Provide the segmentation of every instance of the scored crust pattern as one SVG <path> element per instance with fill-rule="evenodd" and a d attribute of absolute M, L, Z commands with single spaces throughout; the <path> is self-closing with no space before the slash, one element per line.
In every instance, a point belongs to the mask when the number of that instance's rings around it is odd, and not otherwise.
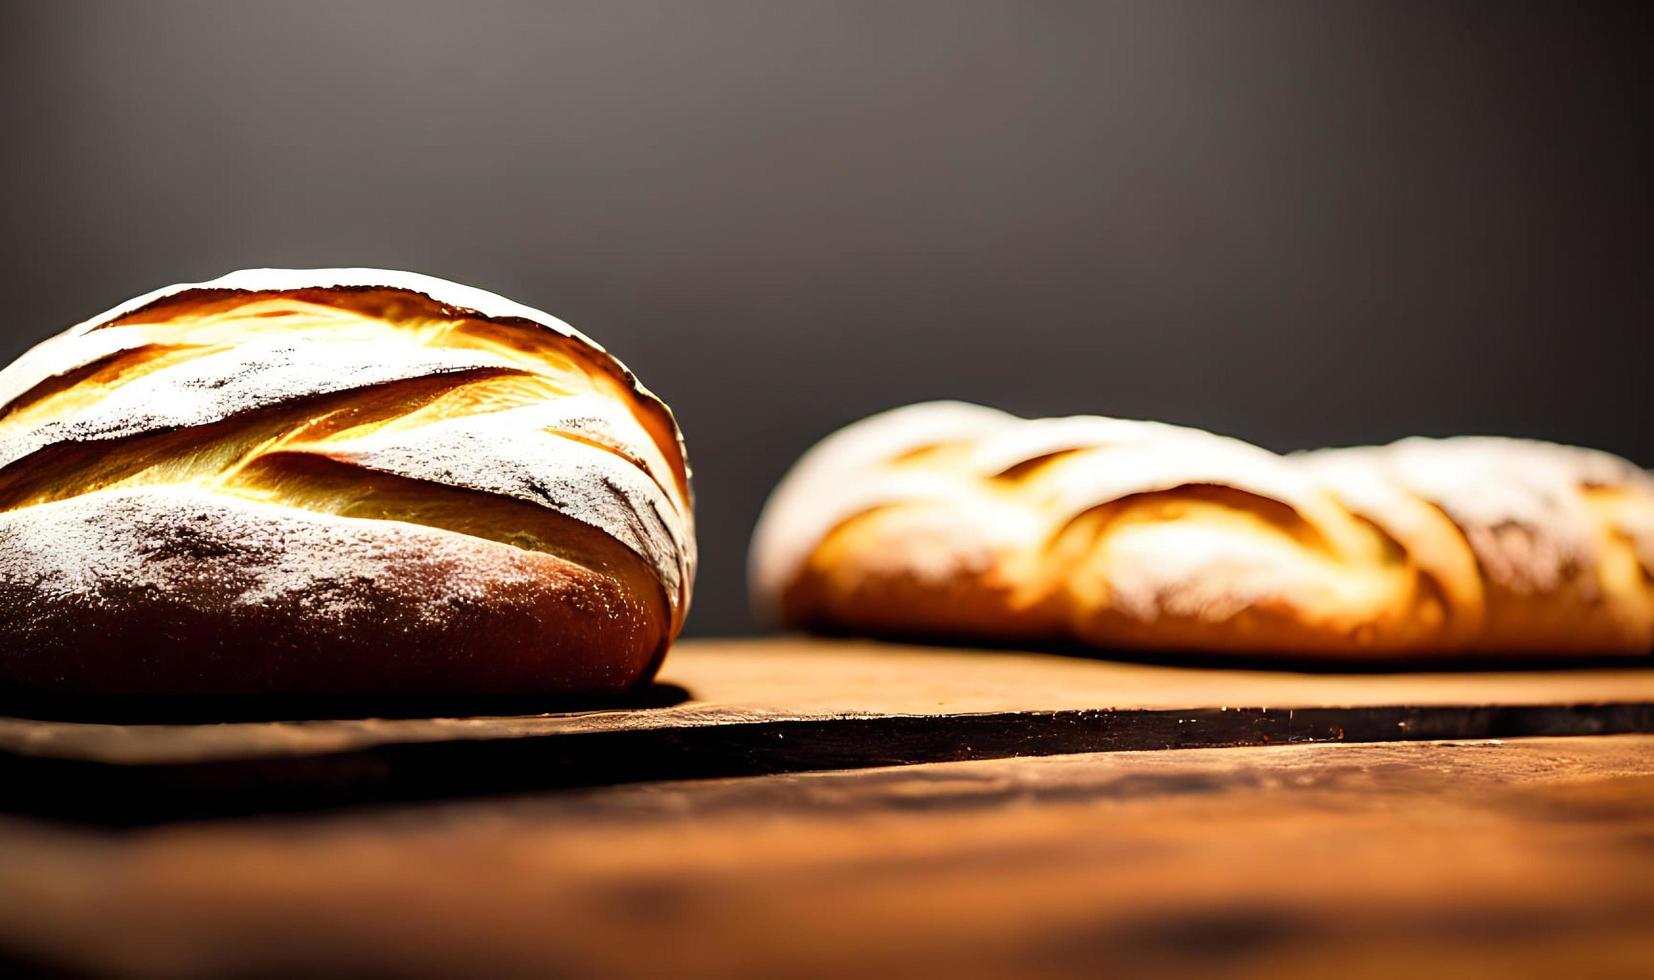
<path fill-rule="evenodd" d="M 251 615 L 290 599 L 323 632 L 332 609 L 397 602 L 398 589 L 423 606 L 397 614 L 418 625 L 475 592 L 466 616 L 507 593 L 543 601 L 569 571 L 569 603 L 590 605 L 594 621 L 636 582 L 647 582 L 662 612 L 661 647 L 678 631 L 688 606 L 696 561 L 687 463 L 671 412 L 603 348 L 559 320 L 488 293 L 429 277 L 382 270 L 245 270 L 208 283 L 172 287 L 133 300 L 40 344 L 0 373 L 0 587 L 9 608 L 28 609 L 33 597 L 68 597 L 83 608 L 107 604 L 110 589 L 137 605 L 189 586 L 157 554 L 207 567 L 235 550 L 224 574 L 245 579 L 214 609 Z M 36 647 L 28 612 L 12 612 L 6 628 Z"/>
<path fill-rule="evenodd" d="M 1173 425 L 1092 417 L 1025 420 L 981 406 L 939 401 L 874 415 L 831 436 L 803 457 L 772 495 L 755 534 L 750 567 L 756 607 L 766 617 L 811 628 L 1002 641 L 1077 643 L 1101 647 L 1313 655 L 1647 653 L 1654 644 L 1654 478 L 1626 460 L 1598 451 L 1504 438 L 1408 439 L 1391 445 L 1279 455 L 1240 441 Z"/>

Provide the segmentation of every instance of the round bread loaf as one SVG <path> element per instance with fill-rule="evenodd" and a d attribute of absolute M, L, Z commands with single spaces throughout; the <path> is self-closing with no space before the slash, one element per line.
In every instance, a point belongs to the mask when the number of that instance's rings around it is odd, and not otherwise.
<path fill-rule="evenodd" d="M 366 269 L 240 271 L 208 283 L 169 287 L 123 304 L 38 345 L 0 373 L 0 686 L 72 694 L 169 693 L 598 693 L 624 690 L 652 677 L 687 612 L 695 564 L 689 473 L 671 411 L 605 350 L 559 320 L 489 293 L 421 275 Z"/>
<path fill-rule="evenodd" d="M 1654 644 L 1654 477 L 1624 459 L 1593 450 L 1503 438 L 1409 439 L 1385 447 L 1329 450 L 1286 456 L 1202 431 L 1157 423 L 1090 417 L 1024 420 L 989 408 L 946 402 L 915 405 L 874 416 L 832 435 L 804 456 L 773 493 L 756 531 L 751 555 L 754 593 L 760 613 L 788 624 L 837 631 L 1132 649 L 1343 659 L 1580 654 L 1646 656 Z"/>

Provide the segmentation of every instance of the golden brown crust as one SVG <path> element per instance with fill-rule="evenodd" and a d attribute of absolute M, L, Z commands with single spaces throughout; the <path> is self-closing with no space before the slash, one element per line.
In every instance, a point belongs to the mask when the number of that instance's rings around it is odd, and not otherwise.
<path fill-rule="evenodd" d="M 612 567 L 604 572 L 545 554 L 456 533 L 398 522 L 336 517 L 174 488 L 93 493 L 0 516 L 0 564 L 28 569 L 30 575 L 0 574 L 0 685 L 71 694 L 327 694 L 603 692 L 623 690 L 652 674 L 664 646 L 668 615 L 657 583 L 640 562 L 615 544 Z"/>
<path fill-rule="evenodd" d="M 1210 434 L 1160 424 L 1089 418 L 1026 421 L 974 406 L 938 402 L 885 413 L 836 434 L 805 457 L 772 496 L 754 540 L 753 575 L 759 609 L 789 624 L 834 630 L 1118 648 L 1343 658 L 1584 653 L 1646 655 L 1654 642 L 1654 482 L 1625 460 L 1586 450 L 1504 439 L 1410 440 L 1380 449 L 1338 450 L 1284 457 Z"/>
<path fill-rule="evenodd" d="M 0 375 L 0 685 L 76 693 L 575 693 L 619 691 L 651 677 L 687 610 L 695 562 L 687 467 L 671 412 L 601 347 L 554 319 L 489 294 L 424 277 L 373 270 L 255 270 L 142 297 L 41 344 Z"/>

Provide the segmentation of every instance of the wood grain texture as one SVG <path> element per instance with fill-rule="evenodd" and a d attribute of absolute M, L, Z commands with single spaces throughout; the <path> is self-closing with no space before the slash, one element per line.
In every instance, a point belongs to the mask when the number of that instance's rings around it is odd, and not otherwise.
<path fill-rule="evenodd" d="M 271 702 L 101 702 L 96 710 L 182 712 L 191 723 L 126 723 L 0 718 L 0 778 L 11 788 L 12 808 L 115 822 L 324 806 L 366 800 L 410 799 L 652 779 L 741 775 L 1061 753 L 1236 745 L 1654 732 L 1654 670 L 1628 667 L 1490 672 L 1324 673 L 1177 667 L 1025 653 L 956 650 L 847 641 L 784 639 L 685 643 L 672 654 L 660 683 L 630 703 L 277 701 Z M 311 716 L 311 720 L 204 722 L 203 706 L 240 716 Z M 411 711 L 415 717 L 362 717 Z"/>
<path fill-rule="evenodd" d="M 1650 976 L 1654 956 L 1654 737 L 1625 736 L 1447 744 L 1332 745 L 1097 754 L 603 788 L 526 797 L 110 832 L 0 819 L 0 946 L 18 967 L 159 977 L 369 975 L 386 977 L 573 976 L 1095 975 L 1111 971 L 1202 977 Z"/>

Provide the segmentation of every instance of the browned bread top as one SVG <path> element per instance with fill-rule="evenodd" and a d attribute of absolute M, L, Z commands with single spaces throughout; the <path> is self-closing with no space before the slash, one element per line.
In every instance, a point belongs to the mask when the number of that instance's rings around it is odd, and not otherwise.
<path fill-rule="evenodd" d="M 751 578 L 759 611 L 793 624 L 881 632 L 1088 643 L 1103 646 L 1323 654 L 1452 654 L 1462 652 L 1647 652 L 1654 643 L 1654 480 L 1637 466 L 1606 453 L 1509 438 L 1410 439 L 1385 447 L 1320 451 L 1283 457 L 1239 441 L 1177 426 L 1092 417 L 1028 420 L 962 403 L 929 403 L 883 413 L 839 431 L 806 454 L 773 494 L 754 538 Z"/>
<path fill-rule="evenodd" d="M 633 683 L 656 664 L 687 611 L 695 563 L 689 476 L 680 435 L 669 409 L 603 348 L 553 317 L 479 290 L 409 273 L 359 270 L 251 270 L 141 296 L 37 346 L 0 373 L 0 628 L 22 653 L 0 659 L 0 678 L 29 686 L 328 690 L 333 653 L 362 642 L 407 659 L 413 673 L 374 682 L 362 663 L 351 668 L 354 687 L 416 690 L 467 685 L 457 661 L 508 648 L 517 660 L 510 671 L 480 666 L 473 676 L 511 679 L 476 688 L 590 689 L 591 663 L 574 670 L 569 657 L 621 661 L 597 689 Z M 53 677 L 70 634 L 82 646 L 135 650 L 166 668 L 105 684 L 94 674 L 138 670 L 92 661 L 72 682 Z M 189 664 L 237 655 L 245 664 L 193 682 Z M 514 604 L 519 614 L 509 629 L 488 610 Z M 192 564 L 212 581 L 185 574 Z"/>

